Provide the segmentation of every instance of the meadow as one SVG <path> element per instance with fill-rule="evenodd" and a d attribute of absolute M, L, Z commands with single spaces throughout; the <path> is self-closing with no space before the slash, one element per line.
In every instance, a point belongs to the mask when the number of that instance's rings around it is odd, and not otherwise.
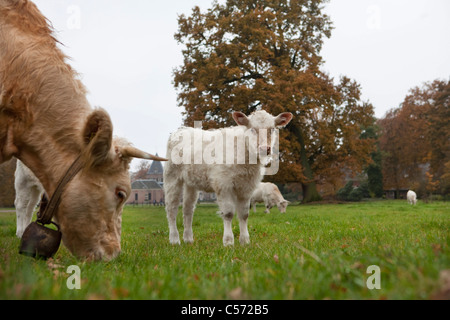
<path fill-rule="evenodd" d="M 264 208 L 259 206 L 257 213 L 251 213 L 249 220 L 250 245 L 242 246 L 238 242 L 239 228 L 237 218 L 233 222 L 235 247 L 222 247 L 223 224 L 216 205 L 199 205 L 195 213 L 193 226 L 195 243 L 173 246 L 169 244 L 168 228 L 164 207 L 125 207 L 123 215 L 122 240 L 122 253 L 116 260 L 109 262 L 83 262 L 75 259 L 63 245 L 53 259 L 46 261 L 36 261 L 18 254 L 19 239 L 15 238 L 15 213 L 0 211 L 0 299 L 89 299 L 216 300 L 228 299 L 236 300 L 361 299 L 435 299 L 441 297 L 445 290 L 450 290 L 442 277 L 450 268 L 449 240 L 450 206 L 448 202 L 419 203 L 415 208 L 404 201 L 375 201 L 348 204 L 290 205 L 286 214 L 280 214 L 275 207 L 270 214 L 263 214 Z M 68 275 L 67 268 L 72 265 L 80 267 L 81 290 L 70 290 L 67 286 Z M 380 289 L 370 290 L 366 285 L 371 274 L 366 271 L 372 264 L 380 268 Z M 182 209 L 177 220 L 182 235 Z"/>

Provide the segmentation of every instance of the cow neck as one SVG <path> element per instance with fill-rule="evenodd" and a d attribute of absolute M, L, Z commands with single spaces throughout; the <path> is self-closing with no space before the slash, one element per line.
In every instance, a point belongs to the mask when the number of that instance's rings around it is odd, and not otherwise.
<path fill-rule="evenodd" d="M 48 203 L 45 200 L 43 205 L 41 205 L 37 221 L 42 224 L 45 225 L 52 223 L 53 217 L 58 209 L 62 194 L 66 185 L 80 172 L 83 167 L 82 157 L 78 156 L 60 180 L 57 186 Z"/>

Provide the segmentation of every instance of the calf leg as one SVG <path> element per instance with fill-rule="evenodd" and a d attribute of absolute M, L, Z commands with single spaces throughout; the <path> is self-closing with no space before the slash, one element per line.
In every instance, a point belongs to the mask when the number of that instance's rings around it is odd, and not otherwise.
<path fill-rule="evenodd" d="M 265 208 L 265 213 L 268 214 L 270 213 L 270 210 L 272 207 L 267 200 L 266 202 L 265 200 L 265 206 L 266 210 Z"/>
<path fill-rule="evenodd" d="M 252 204 L 253 210 L 253 212 L 256 213 L 257 212 L 256 207 L 256 201 L 252 201 L 251 206 Z"/>
<path fill-rule="evenodd" d="M 248 244 L 250 243 L 250 239 L 249 235 L 247 222 L 249 215 L 249 200 L 238 200 L 237 205 L 237 213 L 239 221 L 240 231 L 240 235 L 239 240 L 242 246 L 243 245 Z"/>
<path fill-rule="evenodd" d="M 168 181 L 165 181 L 165 190 L 166 206 L 166 210 L 169 227 L 169 239 L 171 244 L 180 244 L 179 234 L 176 223 L 176 218 L 178 213 L 178 209 L 182 192 L 182 183 L 178 181 L 172 183 Z"/>
<path fill-rule="evenodd" d="M 220 210 L 224 223 L 224 227 L 223 242 L 224 246 L 230 246 L 234 245 L 234 236 L 232 230 L 232 220 L 234 216 L 235 208 L 234 200 L 229 197 L 222 197 L 218 196 L 218 202 Z"/>
<path fill-rule="evenodd" d="M 183 239 L 185 243 L 194 243 L 192 226 L 193 216 L 196 204 L 198 197 L 198 191 L 194 189 L 185 186 L 183 196 L 183 208 L 184 226 L 184 230 Z"/>

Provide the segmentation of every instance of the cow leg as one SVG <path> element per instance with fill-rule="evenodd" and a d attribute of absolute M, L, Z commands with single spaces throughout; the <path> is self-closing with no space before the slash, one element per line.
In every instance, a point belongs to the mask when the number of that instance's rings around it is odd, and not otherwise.
<path fill-rule="evenodd" d="M 169 239 L 171 244 L 180 244 L 179 233 L 177 228 L 176 219 L 178 213 L 178 209 L 183 190 L 182 186 L 182 182 L 176 181 L 165 181 L 165 187 L 166 195 L 165 193 L 166 203 L 166 210 L 169 227 Z"/>
<path fill-rule="evenodd" d="M 249 200 L 238 200 L 237 205 L 237 213 L 239 221 L 240 231 L 240 235 L 239 240 L 241 244 L 242 245 L 249 244 L 250 240 L 247 223 L 249 215 Z"/>
<path fill-rule="evenodd" d="M 16 195 L 15 203 L 16 211 L 17 225 L 16 236 L 21 239 L 25 230 L 29 225 L 31 223 L 33 212 L 40 200 L 42 193 L 41 189 L 36 186 L 34 186 L 29 189 L 22 189 L 16 190 L 17 194 Z"/>
<path fill-rule="evenodd" d="M 183 210 L 184 226 L 184 230 L 183 239 L 185 243 L 192 243 L 194 242 L 192 226 L 193 216 L 196 204 L 198 197 L 198 190 L 185 186 L 183 196 Z"/>
<path fill-rule="evenodd" d="M 218 201 L 219 207 L 224 223 L 223 246 L 230 246 L 234 245 L 234 236 L 232 230 L 232 220 L 234 216 L 235 208 L 234 200 L 230 197 L 223 197 L 218 195 Z"/>

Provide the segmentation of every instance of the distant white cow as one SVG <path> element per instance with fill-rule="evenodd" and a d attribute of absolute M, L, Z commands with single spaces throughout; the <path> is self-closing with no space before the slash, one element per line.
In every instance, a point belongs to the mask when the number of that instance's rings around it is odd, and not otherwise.
<path fill-rule="evenodd" d="M 411 190 L 409 190 L 407 194 L 407 199 L 408 203 L 412 205 L 416 205 L 417 201 L 417 196 L 415 192 Z"/>
<path fill-rule="evenodd" d="M 248 117 L 240 112 L 233 112 L 233 119 L 239 126 L 215 130 L 205 131 L 198 128 L 183 128 L 172 134 L 169 140 L 167 154 L 169 161 L 166 165 L 164 172 L 164 188 L 166 200 L 166 209 L 169 226 L 169 239 L 171 244 L 179 244 L 180 240 L 176 222 L 176 218 L 181 197 L 183 196 L 184 233 L 183 240 L 187 243 L 193 243 L 192 219 L 199 191 L 216 192 L 220 212 L 224 222 L 223 244 L 226 246 L 235 244 L 232 229 L 232 220 L 236 211 L 239 219 L 240 231 L 240 244 L 246 244 L 250 242 L 247 224 L 251 196 L 262 179 L 261 170 L 266 162 L 265 156 L 271 153 L 272 144 L 261 142 L 262 132 L 270 133 L 272 129 L 286 126 L 293 118 L 292 113 L 283 113 L 275 117 L 265 111 L 257 111 Z"/>
<path fill-rule="evenodd" d="M 39 181 L 29 168 L 25 166 L 22 162 L 18 160 L 15 173 L 15 189 L 16 195 L 15 202 L 17 222 L 16 236 L 21 238 L 25 230 L 31 222 L 32 218 L 33 212 L 39 202 L 44 191 L 43 187 Z"/>
<path fill-rule="evenodd" d="M 286 208 L 290 202 L 284 199 L 281 193 L 276 185 L 272 183 L 261 183 L 258 187 L 254 192 L 251 199 L 251 204 L 255 213 L 256 213 L 256 203 L 264 202 L 266 208 L 265 213 L 270 213 L 270 209 L 276 205 L 281 213 L 286 213 Z"/>

